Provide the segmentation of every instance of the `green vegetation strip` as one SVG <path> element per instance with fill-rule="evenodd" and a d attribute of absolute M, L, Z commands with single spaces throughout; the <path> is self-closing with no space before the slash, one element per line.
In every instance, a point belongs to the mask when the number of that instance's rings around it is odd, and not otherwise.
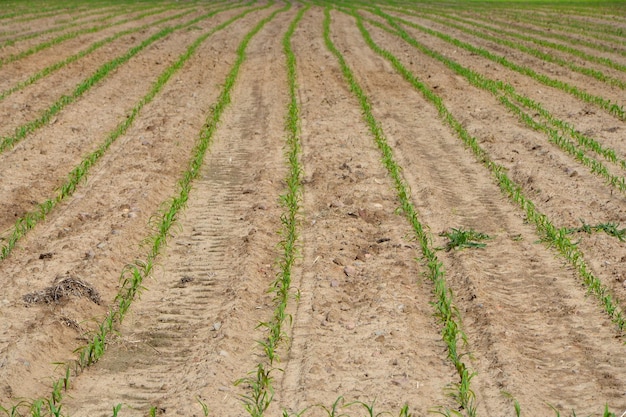
<path fill-rule="evenodd" d="M 503 192 L 525 212 L 527 220 L 534 224 L 540 236 L 553 247 L 578 271 L 586 288 L 600 301 L 611 320 L 616 325 L 621 336 L 626 326 L 624 315 L 621 308 L 609 289 L 590 271 L 584 259 L 584 255 L 574 242 L 569 239 L 566 228 L 557 228 L 544 213 L 540 212 L 532 201 L 524 195 L 521 187 L 507 176 L 505 168 L 492 160 L 489 155 L 479 144 L 476 138 L 471 136 L 461 124 L 446 107 L 441 98 L 403 66 L 399 60 L 390 53 L 374 45 L 370 45 L 383 56 L 388 59 L 400 74 L 429 101 L 433 103 L 444 121 L 472 151 L 479 162 L 489 169 Z M 359 15 L 357 15 L 357 24 L 362 31 L 366 40 L 371 39 L 365 28 Z"/>
<path fill-rule="evenodd" d="M 397 194 L 402 209 L 410 223 L 420 243 L 423 260 L 428 268 L 427 276 L 434 284 L 436 316 L 441 322 L 443 327 L 442 336 L 448 351 L 448 359 L 453 363 L 460 379 L 451 392 L 452 396 L 462 410 L 469 416 L 474 416 L 476 412 L 476 405 L 475 396 L 470 386 L 470 382 L 474 374 L 462 360 L 464 354 L 459 352 L 458 345 L 461 340 L 466 345 L 466 337 L 461 328 L 461 320 L 459 311 L 453 304 L 452 295 L 446 284 L 444 269 L 436 254 L 436 249 L 431 246 L 431 237 L 418 219 L 417 213 L 411 201 L 410 194 L 401 174 L 401 167 L 394 161 L 392 149 L 388 144 L 381 126 L 375 118 L 369 101 L 343 57 L 330 38 L 330 24 L 331 20 L 329 8 L 325 8 L 324 37 L 327 47 L 338 60 L 343 74 L 351 90 L 359 101 L 365 120 L 382 154 L 382 161 L 394 181 Z M 372 40 L 359 20 L 359 28 L 370 46 L 374 46 Z"/>
<path fill-rule="evenodd" d="M 125 54 L 110 61 L 104 64 L 94 72 L 92 76 L 86 79 L 78 85 L 70 95 L 64 95 L 47 109 L 43 113 L 40 117 L 17 128 L 14 136 L 4 137 L 0 143 L 0 153 L 12 147 L 29 134 L 48 123 L 53 117 L 69 104 L 73 103 L 87 91 L 117 68 L 128 61 L 138 53 L 154 42 L 176 31 L 189 26 L 212 16 L 217 12 L 213 11 L 181 24 L 171 27 L 167 27 L 145 40 L 140 44 L 128 50 Z"/>
<path fill-rule="evenodd" d="M 61 31 L 79 25 L 75 22 L 64 25 L 55 26 L 51 28 L 35 32 L 29 32 L 23 35 L 19 35 L 13 38 L 4 41 L 0 44 L 0 48 L 11 45 L 13 45 L 18 42 L 39 37 L 43 35 Z M 153 9 L 152 11 L 147 14 L 136 17 L 136 18 L 123 20 L 122 23 L 125 23 L 131 20 L 139 19 L 148 15 L 160 13 L 170 9 L 163 7 L 158 10 L 154 10 L 154 6 L 144 6 L 146 5 L 132 9 L 126 8 L 108 15 L 85 22 L 79 23 L 82 24 L 97 22 L 102 22 L 111 19 L 120 15 L 124 15 L 148 8 Z M 108 25 L 99 27 L 104 29 L 104 28 L 120 24 L 118 23 L 113 23 Z M 19 54 L 14 54 L 5 59 L 12 60 L 16 60 L 10 57 L 18 57 Z M 0 61 L 0 66 L 9 62 Z M 37 52 L 40 50 L 35 50 L 38 46 L 31 48 L 31 49 Z"/>
<path fill-rule="evenodd" d="M 534 24 L 544 24 L 554 29 L 555 26 L 560 27 L 566 32 L 577 31 L 589 36 L 593 36 L 597 33 L 603 35 L 609 35 L 613 39 L 623 43 L 623 39 L 626 34 L 626 30 L 623 28 L 600 23 L 595 23 L 588 21 L 583 22 L 578 19 L 569 17 L 561 12 L 558 17 L 542 17 L 536 13 L 530 13 L 530 17 L 527 13 L 515 13 L 513 18 L 514 20 L 525 21 Z M 503 16 L 510 17 L 512 13 L 505 13 Z"/>
<path fill-rule="evenodd" d="M 610 59 L 589 54 L 574 48 L 561 44 L 552 42 L 511 31 L 499 29 L 445 13 L 439 14 L 447 19 L 458 21 L 468 25 L 497 33 L 499 35 L 504 35 L 508 36 L 573 55 L 590 62 L 598 63 L 619 71 L 626 72 L 626 66 L 618 63 Z M 508 41 L 498 37 L 486 35 L 482 33 L 463 26 L 456 25 L 452 25 L 449 20 L 442 20 L 438 19 L 437 21 L 443 24 L 448 25 L 480 37 L 527 52 L 547 61 L 558 63 L 559 65 L 566 66 L 572 65 L 570 68 L 575 71 L 580 72 L 619 87 L 623 89 L 625 83 L 623 81 L 607 76 L 605 81 L 601 72 L 597 71 L 587 68 L 576 66 L 567 61 L 545 53 Z M 585 71 L 590 71 L 588 75 Z"/>
<path fill-rule="evenodd" d="M 441 19 L 430 15 L 429 19 L 451 28 L 455 28 L 461 31 L 486 40 L 518 50 L 547 62 L 553 63 L 571 70 L 591 77 L 599 81 L 624 89 L 626 88 L 626 82 L 611 76 L 605 74 L 598 70 L 581 66 L 574 63 L 570 60 L 564 59 L 552 54 L 543 52 L 537 49 L 528 47 L 522 44 L 502 38 L 502 34 L 511 36 L 511 32 L 501 31 L 498 32 L 499 36 L 495 36 L 489 35 L 477 30 L 453 23 L 449 20 Z M 544 46 L 551 46 L 555 49 L 572 54 L 591 62 L 601 63 L 619 71 L 626 72 L 626 65 L 622 65 L 607 58 L 598 57 L 584 53 L 580 51 L 557 44 L 542 41 L 538 42 Z M 526 36 L 514 34 L 520 37 L 527 41 L 533 39 Z M 475 27 L 481 27 L 473 22 L 471 24 Z M 554 48 L 554 45 L 558 45 L 558 48 Z"/>
<path fill-rule="evenodd" d="M 222 91 L 199 135 L 198 142 L 194 148 L 188 168 L 183 174 L 179 182 L 179 191 L 173 198 L 163 204 L 160 221 L 155 225 L 155 233 L 143 241 L 149 243 L 151 248 L 144 261 L 138 259 L 125 267 L 120 276 L 120 289 L 114 301 L 114 308 L 110 309 L 105 318 L 98 327 L 91 342 L 76 350 L 78 357 L 74 364 L 74 372 L 77 374 L 83 369 L 99 360 L 106 350 L 106 340 L 116 324 L 121 324 L 134 299 L 144 289 L 142 281 L 151 274 L 155 261 L 166 241 L 172 226 L 176 221 L 180 212 L 186 204 L 193 180 L 197 177 L 203 164 L 205 156 L 224 110 L 230 102 L 230 94 L 241 64 L 245 58 L 245 48 L 250 39 L 260 28 L 248 33 L 238 48 L 238 58 L 228 74 Z M 140 102 L 133 112 L 132 119 L 136 117 L 142 107 L 153 99 L 171 77 L 195 52 L 201 43 L 214 33 L 224 28 L 253 11 L 270 7 L 271 3 L 265 6 L 250 9 L 217 26 L 197 39 L 179 59 L 163 73 L 146 97 Z M 70 388 L 71 364 L 67 364 L 65 376 L 53 383 L 53 391 L 49 399 L 37 399 L 30 404 L 21 402 L 11 408 L 17 411 L 23 407 L 29 407 L 32 416 L 59 415 L 62 404 L 62 392 Z M 118 131 L 127 130 L 131 123 L 127 126 L 118 128 L 112 135 L 121 135 Z"/>
<path fill-rule="evenodd" d="M 257 9 L 251 9 L 214 28 L 194 41 L 184 54 L 180 56 L 178 60 L 162 73 L 152 87 L 148 94 L 141 99 L 130 112 L 127 116 L 96 150 L 91 153 L 77 166 L 70 172 L 66 181 L 60 188 L 56 196 L 38 205 L 37 209 L 27 213 L 18 219 L 6 238 L 7 243 L 0 249 L 0 260 L 7 258 L 19 240 L 39 222 L 44 220 L 47 215 L 62 201 L 73 194 L 78 185 L 85 179 L 89 171 L 106 152 L 117 138 L 123 135 L 132 124 L 144 106 L 154 98 L 173 74 L 178 71 L 203 41 L 214 33 L 224 28 L 234 21 Z M 234 7 L 229 6 L 223 9 L 216 10 L 205 16 L 207 18 Z"/>
<path fill-rule="evenodd" d="M 594 152 L 612 163 L 619 165 L 622 169 L 626 169 L 626 160 L 620 158 L 615 150 L 603 146 L 595 140 L 581 133 L 573 126 L 553 116 L 538 103 L 518 93 L 512 85 L 504 82 L 491 80 L 461 65 L 447 57 L 422 45 L 409 35 L 397 24 L 392 16 L 384 13 L 378 8 L 372 12 L 384 18 L 394 30 L 378 22 L 371 20 L 369 22 L 401 38 L 425 54 L 440 61 L 458 74 L 464 77 L 473 85 L 490 92 L 510 111 L 529 127 L 535 130 L 545 133 L 550 141 L 579 162 L 590 169 L 590 172 L 605 179 L 607 183 L 622 192 L 626 192 L 626 178 L 611 174 L 606 166 L 599 161 L 586 155 L 583 149 Z M 537 121 L 514 103 L 516 102 L 530 110 L 531 110 L 543 119 L 544 123 Z M 564 136 L 559 133 L 559 130 L 577 141 L 578 147 Z"/>
<path fill-rule="evenodd" d="M 47 67 L 31 76 L 26 80 L 18 83 L 14 86 L 0 93 L 0 101 L 12 94 L 19 91 L 58 70 L 86 56 L 105 45 L 123 36 L 145 30 L 152 26 L 156 26 L 167 21 L 183 17 L 196 11 L 192 9 L 173 16 L 164 18 L 152 23 L 119 32 L 105 39 L 96 42 L 78 53 Z"/>
<path fill-rule="evenodd" d="M 579 45 L 588 47 L 598 51 L 603 51 L 626 56 L 626 50 L 619 49 L 605 43 L 595 42 L 580 38 L 569 36 L 564 34 L 527 27 L 520 27 L 512 22 L 510 21 L 502 21 L 490 16 L 489 22 L 497 26 L 507 28 L 516 28 L 517 30 L 547 38 L 556 39 L 572 45 Z M 535 38 L 538 41 L 543 42 L 541 39 Z M 560 50 L 560 46 L 556 48 Z M 566 48 L 568 47 L 562 44 Z M 557 45 L 562 45 L 560 44 L 554 44 Z"/>
<path fill-rule="evenodd" d="M 77 30 L 63 34 L 52 39 L 41 43 L 19 53 L 10 55 L 8 57 L 0 59 L 0 68 L 9 63 L 19 60 L 51 47 L 84 34 L 95 33 L 107 28 L 119 25 L 151 15 L 161 13 L 165 10 L 149 11 L 137 17 L 120 20 L 110 24 L 98 25 L 91 27 Z"/>
<path fill-rule="evenodd" d="M 286 60 L 289 95 L 289 100 L 286 123 L 287 143 L 286 157 L 289 170 L 285 181 L 287 188 L 285 193 L 279 198 L 285 211 L 281 216 L 282 227 L 280 231 L 282 238 L 280 245 L 282 249 L 278 266 L 279 271 L 269 290 L 274 296 L 275 309 L 270 320 L 260 323 L 258 327 L 266 329 L 268 333 L 267 338 L 258 342 L 264 349 L 265 357 L 247 377 L 235 381 L 236 385 L 246 384 L 250 392 L 242 397 L 245 410 L 253 417 L 262 417 L 273 400 L 272 374 L 276 369 L 274 364 L 280 360 L 277 350 L 287 337 L 283 327 L 286 320 L 291 317 L 286 311 L 289 299 L 293 267 L 297 258 L 298 216 L 302 194 L 302 168 L 300 162 L 301 144 L 299 136 L 299 110 L 296 93 L 296 59 L 291 46 L 291 38 L 297 25 L 310 6 L 306 6 L 299 10 L 284 36 L 282 42 Z M 286 11 L 292 6 L 289 2 L 285 7 L 274 13 Z"/>
<path fill-rule="evenodd" d="M 451 44 L 483 57 L 521 74 L 529 77 L 547 86 L 559 89 L 587 103 L 595 105 L 621 120 L 626 120 L 626 114 L 623 107 L 604 98 L 596 95 L 591 94 L 565 82 L 540 74 L 528 67 L 516 64 L 510 61 L 505 57 L 494 54 L 484 49 L 459 40 L 448 35 L 406 20 L 399 18 L 393 18 L 406 26 L 410 26 L 430 35 L 435 36 Z"/>

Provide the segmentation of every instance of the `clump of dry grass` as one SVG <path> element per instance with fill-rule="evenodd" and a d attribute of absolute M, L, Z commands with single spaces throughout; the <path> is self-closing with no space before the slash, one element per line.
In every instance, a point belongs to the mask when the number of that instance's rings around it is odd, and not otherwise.
<path fill-rule="evenodd" d="M 54 284 L 44 289 L 23 295 L 23 300 L 29 304 L 43 303 L 46 304 L 57 303 L 63 299 L 73 296 L 76 297 L 85 297 L 96 304 L 100 304 L 101 300 L 98 291 L 89 283 L 80 279 L 72 277 L 68 277 L 61 279 L 57 278 Z"/>

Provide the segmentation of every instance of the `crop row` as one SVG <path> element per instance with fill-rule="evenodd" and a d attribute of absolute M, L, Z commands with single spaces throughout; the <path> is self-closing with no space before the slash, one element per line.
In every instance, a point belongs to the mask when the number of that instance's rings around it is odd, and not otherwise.
<path fill-rule="evenodd" d="M 0 254 L 0 260 L 7 258 L 19 240 L 40 221 L 44 219 L 56 205 L 73 194 L 76 188 L 86 177 L 90 169 L 106 152 L 115 140 L 126 132 L 132 124 L 144 105 L 151 101 L 173 73 L 180 67 L 182 63 L 173 70 L 164 72 L 147 95 L 135 105 L 128 118 L 121 122 L 114 131 L 110 132 L 102 144 L 94 151 L 86 157 L 69 173 L 66 182 L 61 186 L 57 195 L 39 204 L 36 210 L 27 213 L 17 219 L 14 226 L 5 239 L 7 243 L 2 247 Z M 69 96 L 65 94 L 41 114 L 39 118 L 17 128 L 13 136 L 2 138 L 0 145 L 0 153 L 9 149 L 28 135 L 47 124 L 51 119 L 68 105 L 76 101 L 95 85 L 148 46 L 174 32 L 191 26 L 233 6 L 228 7 L 213 11 L 173 27 L 167 27 L 130 49 L 124 54 L 104 64 L 89 77 L 80 83 Z"/>
<path fill-rule="evenodd" d="M 83 369 L 97 361 L 106 351 L 107 337 L 114 328 L 121 323 L 133 301 L 143 288 L 142 282 L 152 271 L 155 260 L 166 243 L 171 228 L 187 200 L 192 182 L 198 175 L 220 118 L 230 99 L 230 91 L 233 87 L 240 64 L 234 65 L 227 79 L 223 90 L 198 138 L 197 144 L 193 151 L 193 157 L 189 162 L 189 168 L 183 174 L 179 182 L 180 189 L 175 196 L 161 204 L 161 219 L 154 223 L 154 233 L 144 240 L 151 243 L 151 249 L 144 260 L 137 260 L 131 263 L 120 273 L 120 289 L 109 312 L 93 334 L 91 342 L 77 350 L 79 356 L 74 363 L 66 364 L 65 376 L 53 383 L 53 391 L 50 398 L 34 400 L 28 404 L 21 402 L 8 408 L 0 408 L 10 415 L 18 415 L 23 407 L 29 408 L 31 416 L 48 415 L 61 416 L 62 397 L 61 390 L 69 389 L 72 372 L 76 375 Z M 151 89 L 133 109 L 131 115 L 112 132 L 98 150 L 88 156 L 70 175 L 70 180 L 62 189 L 57 197 L 39 205 L 39 211 L 19 220 L 8 245 L 3 250 L 3 259 L 7 256 L 17 240 L 55 207 L 62 200 L 71 195 L 90 169 L 106 151 L 115 140 L 126 132 L 140 113 L 142 108 L 153 100 L 171 78 L 189 59 L 207 38 L 260 7 L 248 9 L 198 37 L 177 60 L 160 75 L 153 85 Z M 202 17 L 207 18 L 233 6 L 216 10 Z M 239 54 L 243 58 L 244 48 L 240 47 Z"/>
<path fill-rule="evenodd" d="M 585 155 L 583 149 L 591 150 L 624 168 L 626 164 L 614 151 L 577 132 L 575 127 L 555 118 L 539 104 L 520 94 L 509 84 L 491 80 L 424 46 L 408 34 L 402 25 L 416 28 L 575 95 L 579 99 L 596 103 L 624 120 L 623 110 L 602 98 L 589 95 L 574 87 L 543 77 L 530 69 L 513 64 L 484 50 L 385 12 L 382 8 L 355 3 L 335 9 L 353 16 L 362 38 L 374 52 L 389 62 L 395 70 L 435 107 L 441 119 L 473 153 L 503 191 L 525 214 L 527 219 L 534 224 L 539 235 L 557 249 L 578 272 L 583 282 L 596 297 L 621 333 L 626 325 L 622 309 L 607 287 L 590 271 L 582 252 L 568 236 L 574 230 L 556 227 L 551 219 L 537 209 L 536 205 L 479 144 L 477 139 L 471 136 L 434 90 L 407 69 L 398 58 L 374 42 L 367 28 L 366 22 L 384 29 L 423 53 L 440 61 L 478 87 L 493 93 L 507 109 L 517 115 L 528 127 L 545 133 L 551 141 L 623 192 L 626 188 L 624 178 L 612 175 L 601 162 Z M 257 23 L 245 36 L 237 49 L 237 57 L 224 83 L 220 95 L 199 135 L 193 155 L 174 195 L 163 203 L 152 234 L 146 239 L 150 249 L 143 260 L 131 263 L 120 274 L 120 290 L 109 312 L 93 335 L 90 344 L 78 350 L 77 362 L 67 366 L 65 376 L 54 382 L 51 398 L 34 400 L 28 407 L 31 415 L 61 415 L 62 391 L 70 388 L 70 377 L 95 362 L 104 354 L 110 333 L 121 323 L 133 301 L 142 290 L 144 281 L 153 271 L 154 265 L 187 201 L 190 190 L 199 173 L 223 112 L 227 107 L 250 40 L 276 15 L 292 7 L 288 4 Z M 292 269 L 297 260 L 298 220 L 303 189 L 297 92 L 297 58 L 291 46 L 291 38 L 298 24 L 311 5 L 300 9 L 284 36 L 283 43 L 288 78 L 289 102 L 286 120 L 287 151 L 286 156 L 289 173 L 285 181 L 287 188 L 281 199 L 285 212 L 282 217 L 280 270 L 270 289 L 274 294 L 275 309 L 272 317 L 260 325 L 267 330 L 268 337 L 260 342 L 266 356 L 247 377 L 239 380 L 250 388 L 242 401 L 250 416 L 263 416 L 273 398 L 272 376 L 279 358 L 277 351 L 285 339 L 288 301 L 293 294 L 291 289 Z M 435 314 L 441 324 L 448 357 L 457 371 L 459 379 L 450 392 L 458 405 L 458 410 L 438 409 L 441 415 L 476 415 L 476 397 L 471 387 L 473 372 L 463 359 L 469 349 L 461 324 L 461 317 L 446 282 L 445 272 L 432 243 L 428 225 L 422 223 L 412 202 L 413 198 L 379 121 L 374 116 L 370 99 L 331 38 L 331 5 L 316 1 L 315 6 L 324 6 L 323 34 L 326 47 L 337 60 L 347 85 L 358 101 L 366 124 L 382 155 L 382 162 L 393 180 L 400 205 L 420 244 L 422 259 L 433 287 Z M 211 35 L 260 7 L 250 8 L 198 37 L 177 60 L 160 75 L 149 91 L 99 147 L 74 168 L 56 196 L 40 204 L 36 211 L 28 213 L 17 221 L 0 258 L 6 258 L 21 237 L 49 214 L 57 204 L 73 194 L 80 183 L 115 140 L 124 134 L 140 114 L 143 107 L 154 99 L 170 79 Z M 229 9 L 244 6 L 237 4 L 217 9 L 183 24 L 163 29 L 123 55 L 105 64 L 75 88 L 71 95 L 61 97 L 36 120 L 18 128 L 13 136 L 1 139 L 0 152 L 7 150 L 47 123 L 68 105 L 76 101 L 93 86 L 149 45 L 173 33 Z M 141 29 L 132 29 L 93 44 L 83 51 L 38 73 L 30 84 L 123 35 Z M 8 416 L 13 410 L 19 414 L 22 403 L 5 410 Z M 366 18 L 365 10 L 379 17 L 380 21 Z M 537 111 L 541 118 L 537 121 L 527 111 Z M 408 406 L 400 410 L 400 415 L 408 416 Z M 18 90 L 6 90 L 0 99 Z M 563 137 L 562 133 L 577 141 L 578 145 Z M 328 415 L 335 415 L 337 401 Z M 520 415 L 520 406 L 515 402 L 516 415 Z M 614 415 L 605 407 L 604 416 Z M 25 88 L 23 83 L 13 88 Z M 184 17 L 189 11 L 175 16 Z"/>
<path fill-rule="evenodd" d="M 620 332 L 624 330 L 625 322 L 622 310 L 618 307 L 618 303 L 605 285 L 597 278 L 589 270 L 582 253 L 568 237 L 565 229 L 556 227 L 547 216 L 539 212 L 532 201 L 523 194 L 522 187 L 511 180 L 507 175 L 504 167 L 494 162 L 487 152 L 480 146 L 476 138 L 472 137 L 455 117 L 447 110 L 443 101 L 436 93 L 414 75 L 398 66 L 400 62 L 396 62 L 396 68 L 401 71 L 402 75 L 424 94 L 424 96 L 434 103 L 442 117 L 473 152 L 478 160 L 488 168 L 500 186 L 507 195 L 525 211 L 528 219 L 534 222 L 540 235 L 542 235 L 561 252 L 566 259 L 578 270 L 585 284 L 596 297 L 600 300 L 608 314 L 617 326 Z M 398 22 L 406 23 L 400 19 L 396 19 L 378 9 L 375 13 L 386 19 L 390 27 L 396 30 L 396 34 L 413 46 L 420 46 L 418 42 L 402 29 Z M 446 63 L 460 74 L 465 76 L 475 85 L 483 86 L 488 83 L 484 82 L 484 78 L 459 65 L 451 59 L 447 59 Z M 443 57 L 430 51 L 421 50 L 442 59 Z M 390 53 L 388 58 L 395 62 Z"/>

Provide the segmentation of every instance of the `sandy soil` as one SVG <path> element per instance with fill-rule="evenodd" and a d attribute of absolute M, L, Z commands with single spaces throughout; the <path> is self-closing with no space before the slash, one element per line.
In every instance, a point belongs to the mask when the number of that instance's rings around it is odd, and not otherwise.
<path fill-rule="evenodd" d="M 339 398 L 376 404 L 376 410 L 397 413 L 405 403 L 417 417 L 457 405 L 448 393 L 459 378 L 449 360 L 432 304 L 436 302 L 413 230 L 401 212 L 392 179 L 334 56 L 325 47 L 322 29 L 324 10 L 316 5 L 306 12 L 291 40 L 296 57 L 303 185 L 299 229 L 299 256 L 292 285 L 300 297 L 290 300 L 286 343 L 279 351 L 281 360 L 273 376 L 274 397 L 266 415 L 295 414 L 311 406 L 304 416 L 321 416 Z M 243 400 L 251 388 L 234 382 L 250 375 L 264 359 L 259 341 L 266 336 L 258 324 L 271 318 L 274 307 L 268 288 L 277 275 L 286 159 L 287 72 L 282 40 L 301 5 L 279 14 L 251 39 L 232 93 L 188 201 L 142 294 L 110 340 L 102 360 L 73 377 L 63 401 L 63 412 L 73 416 L 110 416 L 113 405 L 122 404 L 121 415 L 145 416 L 154 406 L 158 415 L 202 416 L 202 402 L 213 416 L 246 416 Z M 623 338 L 595 298 L 587 294 L 579 274 L 542 241 L 521 210 L 503 195 L 493 178 L 439 117 L 435 108 L 364 42 L 353 17 L 333 10 L 331 36 L 365 93 L 400 166 L 414 205 L 436 248 L 447 244 L 439 233 L 453 228 L 473 229 L 491 236 L 484 249 L 438 250 L 467 338 L 465 363 L 476 373 L 471 382 L 480 416 L 515 415 L 508 392 L 522 405 L 522 415 L 553 415 L 550 405 L 564 414 L 599 415 L 606 403 L 618 416 L 626 410 L 626 363 Z M 21 400 L 49 396 L 53 380 L 65 372 L 60 362 L 70 362 L 114 302 L 124 265 L 146 257 L 146 240 L 163 205 L 173 196 L 199 134 L 210 115 L 236 57 L 236 49 L 253 26 L 283 5 L 278 4 L 252 12 L 209 37 L 90 171 L 85 182 L 21 240 L 0 266 L 0 403 L 5 408 Z M 438 94 L 452 113 L 558 228 L 610 222 L 626 224 L 625 195 L 512 115 L 492 96 L 387 32 L 366 23 L 374 41 L 395 55 L 410 71 Z M 150 89 L 157 78 L 203 33 L 248 9 L 244 6 L 219 13 L 152 43 L 15 146 L 0 153 L 0 245 L 4 245 L 14 222 L 46 199 L 53 198 L 70 171 L 103 142 Z M 125 35 L 77 61 L 0 100 L 0 138 L 29 123 L 107 61 L 122 55 L 165 27 L 183 23 L 228 4 L 195 4 L 192 13 L 164 23 L 151 24 L 189 8 L 185 1 L 179 7 L 81 36 L 0 67 L 0 93 L 47 67 L 125 29 L 150 24 L 145 30 Z M 625 157 L 625 122 L 604 111 L 410 27 L 405 30 L 422 44 L 489 78 L 506 81 L 556 116 Z M 623 106 L 624 91 L 438 24 L 424 15 L 403 18 L 457 37 Z M 626 301 L 625 243 L 603 233 L 572 235 L 593 272 L 623 305 Z M 92 14 L 81 12 L 29 21 L 29 27 L 44 30 L 76 20 L 75 31 L 118 9 L 108 8 Z M 54 302 L 37 302 L 37 293 L 69 277 L 91 287 L 91 297 L 75 293 Z M 0 59 L 32 47 L 52 37 L 49 33 L 0 49 Z M 17 35 L 18 18 L 6 18 L 1 40 Z M 588 20 L 619 26 L 619 20 L 584 17 Z M 611 163 L 610 172 L 625 177 L 626 171 Z M 364 409 L 351 406 L 348 415 L 364 415 Z M 120 20 L 143 13 L 135 11 L 114 18 Z M 626 81 L 624 72 L 611 71 L 611 75 Z M 602 53 L 621 63 L 624 56 Z"/>

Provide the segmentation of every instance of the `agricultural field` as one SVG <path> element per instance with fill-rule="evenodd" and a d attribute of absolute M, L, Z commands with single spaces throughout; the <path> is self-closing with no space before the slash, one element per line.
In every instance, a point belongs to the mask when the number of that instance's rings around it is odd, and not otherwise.
<path fill-rule="evenodd" d="M 373 1 L 3 0 L 0 11 L 0 416 L 308 416 L 625 416 L 626 409 L 626 3 L 620 1 Z"/>

